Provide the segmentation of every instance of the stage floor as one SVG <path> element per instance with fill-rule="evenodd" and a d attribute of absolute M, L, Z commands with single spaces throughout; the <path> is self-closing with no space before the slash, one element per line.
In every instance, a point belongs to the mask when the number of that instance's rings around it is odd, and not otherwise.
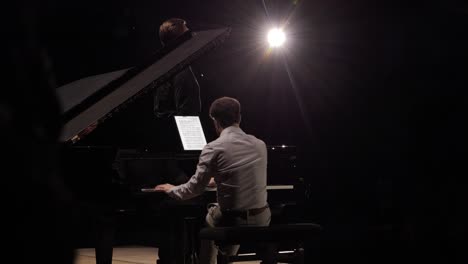
<path fill-rule="evenodd" d="M 155 264 L 157 259 L 158 255 L 157 256 L 158 249 L 154 247 L 130 246 L 124 247 L 114 247 L 113 252 L 113 264 Z M 85 248 L 76 250 L 76 255 L 75 264 L 95 264 L 95 253 L 93 248 Z M 250 262 L 236 262 L 234 263 L 251 264 L 256 264 L 261 262 L 259 261 L 252 261 Z"/>

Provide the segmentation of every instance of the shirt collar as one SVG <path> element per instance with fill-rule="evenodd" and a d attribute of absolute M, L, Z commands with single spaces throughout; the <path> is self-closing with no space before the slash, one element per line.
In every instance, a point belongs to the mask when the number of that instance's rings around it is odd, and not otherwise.
<path fill-rule="evenodd" d="M 231 126 L 224 128 L 220 135 L 220 137 L 225 135 L 229 133 L 244 133 L 242 129 L 240 127 L 234 126 Z"/>

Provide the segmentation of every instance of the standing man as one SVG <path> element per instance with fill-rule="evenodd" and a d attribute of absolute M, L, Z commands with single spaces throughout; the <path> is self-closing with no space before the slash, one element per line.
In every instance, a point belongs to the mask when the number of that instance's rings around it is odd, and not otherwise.
<path fill-rule="evenodd" d="M 170 149 L 173 147 L 175 126 L 173 116 L 178 115 L 200 115 L 201 111 L 201 104 L 200 87 L 197 79 L 190 66 L 186 67 L 156 89 L 153 94 L 153 112 L 157 120 L 154 124 L 156 125 L 155 130 L 163 133 L 161 137 L 156 137 L 154 144 L 158 149 Z M 176 247 L 181 243 L 179 240 L 182 231 L 173 226 L 174 218 L 167 217 L 162 221 L 166 221 L 163 237 L 164 242 L 160 245 L 158 254 L 159 256 L 158 264 L 169 264 L 176 263 L 177 253 Z M 160 26 L 158 31 L 159 39 L 163 47 L 172 47 L 179 42 L 179 40 L 191 33 L 185 20 L 178 18 L 172 18 L 163 22 Z M 161 142 L 160 138 L 166 139 Z M 187 180 L 185 177 L 182 182 Z"/>
<path fill-rule="evenodd" d="M 201 106 L 200 89 L 199 84 L 192 70 L 191 66 L 188 66 L 165 84 L 158 88 L 154 94 L 154 112 L 157 118 L 171 117 L 174 115 L 199 115 L 201 111 Z M 185 34 L 190 34 L 189 29 L 186 24 L 185 20 L 178 18 L 172 18 L 163 22 L 159 29 L 159 36 L 162 46 L 170 46 L 177 42 L 178 38 Z"/>
<path fill-rule="evenodd" d="M 222 97 L 212 103 L 209 111 L 219 138 L 206 145 L 201 153 L 195 174 L 184 184 L 176 186 L 169 184 L 163 184 L 155 187 L 156 191 L 166 192 L 172 198 L 182 200 L 189 199 L 203 193 L 206 186 L 217 185 L 217 204 L 210 204 L 206 218 L 206 224 L 211 227 L 248 225 L 263 226 L 269 226 L 271 214 L 267 201 L 267 174 L 267 150 L 264 142 L 251 135 L 246 134 L 239 126 L 241 119 L 240 104 L 236 99 L 228 97 Z M 216 263 L 217 249 L 211 240 L 208 244 L 202 244 L 200 255 L 200 264 Z M 239 245 L 221 249 L 231 255 L 235 255 L 239 249 Z"/>

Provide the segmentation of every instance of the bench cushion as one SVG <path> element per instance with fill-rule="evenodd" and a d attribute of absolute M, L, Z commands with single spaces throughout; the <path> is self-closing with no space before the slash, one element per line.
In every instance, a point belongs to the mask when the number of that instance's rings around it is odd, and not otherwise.
<path fill-rule="evenodd" d="M 293 224 L 286 224 L 267 226 L 247 226 L 225 227 L 204 228 L 199 232 L 200 239 L 207 240 L 214 240 L 218 242 L 229 243 L 256 242 L 268 242 L 291 241 L 303 241 L 315 237 L 315 235 L 319 233 L 321 229 L 320 225 L 312 223 L 297 223 Z"/>

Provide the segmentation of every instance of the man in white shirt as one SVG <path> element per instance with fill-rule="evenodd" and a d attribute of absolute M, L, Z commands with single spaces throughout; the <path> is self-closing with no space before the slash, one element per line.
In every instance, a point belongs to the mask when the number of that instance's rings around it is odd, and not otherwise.
<path fill-rule="evenodd" d="M 261 140 L 242 131 L 239 126 L 241 119 L 240 104 L 235 98 L 223 97 L 214 101 L 210 108 L 210 116 L 213 120 L 215 128 L 219 138 L 207 144 L 201 152 L 196 171 L 189 181 L 176 187 L 170 184 L 157 185 L 155 189 L 166 193 L 173 198 L 183 200 L 192 198 L 203 193 L 207 186 L 217 186 L 217 204 L 210 204 L 206 218 L 206 224 L 211 227 L 220 226 L 234 226 L 245 225 L 268 226 L 271 218 L 271 213 L 267 203 L 267 193 L 266 189 L 267 183 L 267 151 L 265 143 Z M 200 264 L 216 263 L 217 249 L 211 241 L 209 245 L 202 245 L 200 255 Z M 221 249 L 231 255 L 236 255 L 239 245 Z"/>

